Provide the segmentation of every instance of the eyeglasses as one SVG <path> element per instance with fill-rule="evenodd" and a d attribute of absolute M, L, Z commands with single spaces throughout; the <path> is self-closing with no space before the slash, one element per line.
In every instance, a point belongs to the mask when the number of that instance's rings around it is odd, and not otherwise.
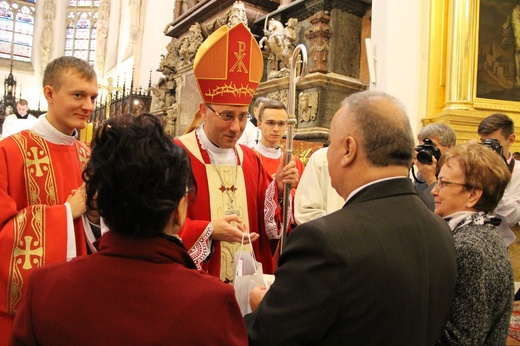
<path fill-rule="evenodd" d="M 236 118 L 240 122 L 245 122 L 250 117 L 249 113 L 239 114 L 241 115 L 236 116 L 232 113 L 224 112 L 226 113 L 220 113 L 213 109 L 210 105 L 206 103 L 205 105 L 213 112 L 218 116 L 224 121 L 227 122 L 231 122 L 235 120 Z"/>
<path fill-rule="evenodd" d="M 436 185 L 439 189 L 443 189 L 444 187 L 451 186 L 457 186 L 455 185 L 466 187 L 466 184 L 464 183 L 460 183 L 452 182 L 448 181 L 438 180 Z"/>
<path fill-rule="evenodd" d="M 287 122 L 285 121 L 281 121 L 277 122 L 272 120 L 268 120 L 264 122 L 262 122 L 262 123 L 270 127 L 274 127 L 276 124 L 279 127 L 283 127 L 287 126 Z"/>

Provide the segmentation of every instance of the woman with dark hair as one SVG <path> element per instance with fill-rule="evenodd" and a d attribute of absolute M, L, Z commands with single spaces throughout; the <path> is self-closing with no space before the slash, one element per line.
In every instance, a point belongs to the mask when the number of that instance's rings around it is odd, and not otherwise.
<path fill-rule="evenodd" d="M 84 174 L 88 205 L 94 210 L 98 210 L 109 230 L 99 239 L 98 253 L 78 258 L 68 263 L 46 266 L 35 271 L 29 281 L 27 293 L 16 316 L 13 338 L 13 344 L 56 345 L 60 344 L 111 345 L 118 344 L 247 345 L 247 336 L 244 323 L 236 301 L 233 288 L 216 278 L 197 270 L 177 234 L 185 220 L 188 200 L 194 182 L 189 161 L 183 149 L 177 146 L 163 130 L 160 121 L 153 115 L 143 114 L 138 116 L 126 115 L 107 120 L 94 139 L 92 155 Z"/>
<path fill-rule="evenodd" d="M 435 213 L 445 218 L 452 230 L 456 249 L 458 273 L 452 312 L 438 345 L 505 345 L 513 303 L 513 274 L 506 247 L 496 231 L 496 226 L 500 223 L 500 219 L 493 217 L 492 213 L 501 199 L 511 176 L 507 166 L 501 156 L 487 147 L 476 143 L 464 143 L 454 147 L 441 157 L 438 181 L 432 192 L 435 203 Z"/>

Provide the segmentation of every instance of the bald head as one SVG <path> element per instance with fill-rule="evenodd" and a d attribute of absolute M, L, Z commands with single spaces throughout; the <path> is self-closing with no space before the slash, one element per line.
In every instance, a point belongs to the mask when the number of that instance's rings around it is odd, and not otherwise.
<path fill-rule="evenodd" d="M 360 148 L 366 155 L 367 159 L 371 165 L 384 167 L 393 165 L 410 167 L 414 150 L 414 142 L 413 135 L 406 110 L 400 101 L 388 94 L 376 91 L 365 91 L 350 95 L 341 102 L 344 109 L 336 124 L 343 129 L 342 133 L 347 136 L 349 128 L 359 142 Z"/>
<path fill-rule="evenodd" d="M 395 98 L 385 93 L 374 91 L 364 91 L 349 96 L 342 102 L 342 106 L 336 113 L 332 121 L 329 136 L 330 143 L 327 155 L 329 172 L 331 179 L 331 184 L 342 197 L 346 198 L 357 188 L 370 182 L 393 177 L 404 177 L 408 175 L 408 170 L 411 165 L 414 148 L 414 139 L 406 112 L 402 104 Z"/>

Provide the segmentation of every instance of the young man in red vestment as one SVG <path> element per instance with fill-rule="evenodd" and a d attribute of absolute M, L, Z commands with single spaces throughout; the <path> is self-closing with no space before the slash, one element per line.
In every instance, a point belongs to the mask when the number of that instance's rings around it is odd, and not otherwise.
<path fill-rule="evenodd" d="M 254 149 L 258 153 L 264 167 L 271 175 L 275 174 L 283 158 L 283 152 L 280 146 L 280 143 L 287 128 L 287 122 L 288 116 L 286 106 L 278 100 L 267 100 L 261 107 L 258 113 L 258 126 L 261 130 L 262 137 L 259 142 L 255 145 Z M 294 156 L 294 160 L 300 176 L 302 175 L 304 169 L 304 165 L 298 157 Z M 297 183 L 292 192 L 294 196 L 294 190 L 297 186 Z"/>
<path fill-rule="evenodd" d="M 95 239 L 89 222 L 98 223 L 100 218 L 92 214 L 86 216 L 86 197 L 81 175 L 89 156 L 89 149 L 76 140 L 77 129 L 84 128 L 93 109 L 98 92 L 96 73 L 88 62 L 72 57 L 59 57 L 48 64 L 43 75 L 43 91 L 48 103 L 48 113 L 39 117 L 38 121 L 32 128 L 8 137 L 0 142 L 0 345 L 7 344 L 14 316 L 24 291 L 29 274 L 36 268 L 50 263 L 69 260 L 79 255 L 87 254 L 87 248 Z"/>
<path fill-rule="evenodd" d="M 242 22 L 230 28 L 223 26 L 216 31 L 200 46 L 194 61 L 194 72 L 203 101 L 199 104 L 199 113 L 204 123 L 193 131 L 178 138 L 176 142 L 188 150 L 198 190 L 196 198 L 189 206 L 187 221 L 179 234 L 197 266 L 213 275 L 220 277 L 225 282 L 232 282 L 235 271 L 233 256 L 240 246 L 244 233 L 249 233 L 256 258 L 263 264 L 264 273 L 272 273 L 273 269 L 269 239 L 279 238 L 278 228 L 280 209 L 277 197 L 282 194 L 285 183 L 293 185 L 298 181 L 298 173 L 294 161 L 278 169 L 275 181 L 265 170 L 254 150 L 237 144 L 248 120 L 248 110 L 251 100 L 261 78 L 263 69 L 262 54 L 257 43 L 247 27 Z"/>
<path fill-rule="evenodd" d="M 286 106 L 281 102 L 277 100 L 268 100 L 263 103 L 258 112 L 257 119 L 261 135 L 261 140 L 255 145 L 254 149 L 257 153 L 264 167 L 270 175 L 274 177 L 278 168 L 284 159 L 283 152 L 280 146 L 280 143 L 287 128 L 287 123 L 288 115 Z M 292 156 L 300 177 L 302 176 L 305 167 L 298 157 Z M 294 200 L 295 193 L 298 183 L 291 189 L 291 195 Z M 278 260 L 278 250 L 273 259 L 275 268 Z M 277 245 L 277 242 L 271 242 L 272 249 Z M 291 211 L 294 216 L 294 203 L 292 203 Z M 290 224 L 296 224 L 295 220 L 291 219 Z"/>

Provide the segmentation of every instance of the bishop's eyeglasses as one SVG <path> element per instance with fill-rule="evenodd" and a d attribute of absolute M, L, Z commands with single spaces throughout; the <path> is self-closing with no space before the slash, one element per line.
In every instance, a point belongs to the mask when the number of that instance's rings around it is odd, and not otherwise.
<path fill-rule="evenodd" d="M 235 120 L 237 118 L 239 122 L 243 122 L 247 121 L 250 117 L 249 113 L 243 113 L 237 116 L 236 116 L 231 112 L 226 112 L 220 113 L 213 109 L 210 105 L 206 103 L 205 105 L 225 122 L 231 122 Z"/>

